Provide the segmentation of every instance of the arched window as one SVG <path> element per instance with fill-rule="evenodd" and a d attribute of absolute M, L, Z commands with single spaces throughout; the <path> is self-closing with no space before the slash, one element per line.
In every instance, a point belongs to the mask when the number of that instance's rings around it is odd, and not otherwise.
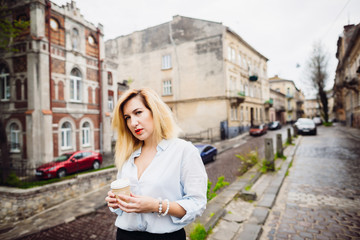
<path fill-rule="evenodd" d="M 75 68 L 75 69 L 72 70 L 70 76 L 70 100 L 80 102 L 81 100 L 81 82 L 82 78 L 81 74 L 79 70 Z"/>
<path fill-rule="evenodd" d="M 79 31 L 75 28 L 73 28 L 71 36 L 72 40 L 72 48 L 75 50 L 79 50 Z"/>
<path fill-rule="evenodd" d="M 83 123 L 82 128 L 82 145 L 85 146 L 90 146 L 90 124 L 88 122 L 84 122 L 86 123 Z"/>
<path fill-rule="evenodd" d="M 64 148 L 71 148 L 72 144 L 71 143 L 71 137 L 72 131 L 71 124 L 68 122 L 66 122 L 62 124 L 61 129 L 61 147 Z"/>
<path fill-rule="evenodd" d="M 10 98 L 10 87 L 9 72 L 5 65 L 1 64 L 0 67 L 0 100 L 9 100 Z"/>
<path fill-rule="evenodd" d="M 18 125 L 19 124 L 13 123 L 10 126 L 10 151 L 13 152 L 19 152 L 20 150 L 20 129 Z"/>

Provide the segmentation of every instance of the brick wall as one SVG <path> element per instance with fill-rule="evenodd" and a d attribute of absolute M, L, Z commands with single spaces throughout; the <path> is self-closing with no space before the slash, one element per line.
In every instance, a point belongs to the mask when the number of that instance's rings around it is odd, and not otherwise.
<path fill-rule="evenodd" d="M 52 58 L 51 61 L 52 68 L 52 72 L 63 74 L 65 74 L 65 61 L 59 60 L 55 58 Z"/>
<path fill-rule="evenodd" d="M 0 187 L 0 224 L 5 224 L 24 219 L 39 213 L 56 205 L 77 196 L 100 188 L 110 183 L 116 178 L 117 168 L 112 168 L 106 170 L 80 175 L 73 179 L 51 184 L 45 186 L 28 189 L 23 189 L 4 187 Z"/>

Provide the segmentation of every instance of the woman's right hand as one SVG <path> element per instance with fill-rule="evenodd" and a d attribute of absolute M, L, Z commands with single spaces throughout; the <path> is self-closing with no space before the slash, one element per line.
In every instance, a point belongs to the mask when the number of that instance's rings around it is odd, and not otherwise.
<path fill-rule="evenodd" d="M 108 204 L 107 205 L 112 208 L 115 209 L 119 208 L 117 200 L 115 195 L 111 190 L 110 192 L 109 190 L 108 195 L 105 199 L 105 200 Z"/>

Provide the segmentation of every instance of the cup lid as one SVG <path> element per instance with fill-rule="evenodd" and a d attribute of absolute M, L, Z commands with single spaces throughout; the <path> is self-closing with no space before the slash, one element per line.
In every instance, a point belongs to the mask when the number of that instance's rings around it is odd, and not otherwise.
<path fill-rule="evenodd" d="M 126 187 L 130 185 L 130 182 L 128 178 L 121 178 L 123 179 L 118 179 L 112 182 L 111 185 L 111 189 L 118 189 Z"/>

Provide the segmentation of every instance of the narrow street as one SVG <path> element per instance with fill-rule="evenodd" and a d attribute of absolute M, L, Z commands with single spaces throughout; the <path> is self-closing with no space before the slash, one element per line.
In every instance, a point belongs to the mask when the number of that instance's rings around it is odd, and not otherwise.
<path fill-rule="evenodd" d="M 275 205 L 271 211 L 263 228 L 262 239 L 359 239 L 360 235 L 360 170 L 360 139 L 344 132 L 342 127 L 319 127 L 317 136 L 303 136 L 297 150 L 292 167 L 281 189 Z M 115 239 L 115 233 L 116 229 L 114 225 L 115 217 L 105 206 L 95 212 L 57 226 L 20 239 Z M 207 164 L 206 168 L 210 180 L 215 181 L 218 176 L 224 175 L 226 180 L 231 182 L 239 175 L 238 168 L 242 165 L 234 154 L 244 154 L 258 146 L 263 145 L 264 138 L 270 137 L 275 138 L 277 133 L 282 133 L 286 137 L 287 125 L 278 131 L 271 131 L 260 137 L 253 137 L 247 136 L 242 139 L 232 148 L 220 154 L 215 162 Z M 263 155 L 261 148 L 258 147 L 259 154 L 262 159 Z"/>
<path fill-rule="evenodd" d="M 317 136 L 304 136 L 298 149 L 288 176 L 285 180 L 274 206 L 263 228 L 262 240 L 269 239 L 360 239 L 360 137 L 341 131 L 339 127 L 319 127 Z"/>

